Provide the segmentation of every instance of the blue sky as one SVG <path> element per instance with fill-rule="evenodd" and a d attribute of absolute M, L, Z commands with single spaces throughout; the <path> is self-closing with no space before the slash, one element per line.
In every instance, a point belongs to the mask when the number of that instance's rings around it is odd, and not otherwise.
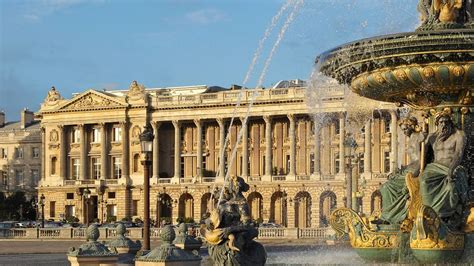
<path fill-rule="evenodd" d="M 123 89 L 127 87 L 133 79 L 149 87 L 200 85 L 216 85 L 227 87 L 233 84 L 241 84 L 260 41 L 271 20 L 286 1 L 280 0 L 202 0 L 2 0 L 0 4 L 0 109 L 7 111 L 7 120 L 18 119 L 20 110 L 26 107 L 36 111 L 50 87 L 54 85 L 64 97 L 70 98 L 72 92 L 81 92 L 89 88 Z M 268 87 L 282 79 L 308 79 L 312 69 L 314 58 L 320 53 L 340 44 L 365 37 L 413 30 L 418 25 L 417 0 L 306 0 L 292 23 L 274 56 L 262 86 Z M 265 61 L 287 16 L 287 11 L 266 42 L 258 63 L 247 85 L 255 86 Z"/>

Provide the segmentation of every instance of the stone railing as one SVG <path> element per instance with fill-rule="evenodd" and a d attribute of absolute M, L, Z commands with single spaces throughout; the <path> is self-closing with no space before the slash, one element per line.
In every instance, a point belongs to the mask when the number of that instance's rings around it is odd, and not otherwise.
<path fill-rule="evenodd" d="M 169 106 L 174 106 L 182 104 L 187 106 L 191 103 L 197 104 L 216 103 L 222 103 L 237 102 L 240 96 L 241 102 L 250 102 L 253 97 L 257 99 L 257 101 L 262 101 L 276 99 L 286 99 L 305 98 L 305 88 L 281 88 L 277 89 L 265 89 L 232 91 L 228 91 L 213 93 L 206 93 L 195 95 L 186 95 L 164 96 L 156 96 L 156 105 L 160 107 Z"/>
<path fill-rule="evenodd" d="M 42 240 L 49 239 L 86 239 L 86 228 L 23 228 L 13 229 L 0 229 L 0 239 L 38 239 Z M 259 233 L 258 238 L 261 239 L 306 239 L 325 240 L 327 237 L 327 228 L 285 228 L 258 228 Z M 125 235 L 133 239 L 143 239 L 143 228 L 127 228 Z M 101 239 L 114 239 L 116 236 L 116 230 L 113 228 L 99 228 Z M 150 228 L 150 237 L 153 239 L 159 239 L 161 228 Z M 194 232 L 195 236 L 199 237 L 200 233 L 199 228 L 196 228 Z"/>

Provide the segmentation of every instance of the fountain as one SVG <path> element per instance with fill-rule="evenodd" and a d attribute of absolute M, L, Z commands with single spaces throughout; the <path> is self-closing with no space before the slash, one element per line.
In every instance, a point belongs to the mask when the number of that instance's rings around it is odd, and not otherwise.
<path fill-rule="evenodd" d="M 379 101 L 391 102 L 410 108 L 415 112 L 421 113 L 424 119 L 419 127 L 415 149 L 419 149 L 419 158 L 414 160 L 419 167 L 403 166 L 384 186 L 395 188 L 395 182 L 402 185 L 390 192 L 384 193 L 382 201 L 389 201 L 389 195 L 400 193 L 405 189 L 406 197 L 399 208 L 388 214 L 388 207 L 382 210 L 382 215 L 370 218 L 361 217 L 351 209 L 341 207 L 332 213 L 330 223 L 340 236 L 347 232 L 352 246 L 364 260 L 372 262 L 415 262 L 428 263 L 466 261 L 473 260 L 474 232 L 474 162 L 474 5 L 472 1 L 460 0 L 420 0 L 418 6 L 422 25 L 415 31 L 364 39 L 340 46 L 317 57 L 316 65 L 321 73 L 336 80 L 340 83 L 349 85 L 352 91 L 361 96 Z M 402 128 L 406 132 L 410 126 L 408 121 Z"/>

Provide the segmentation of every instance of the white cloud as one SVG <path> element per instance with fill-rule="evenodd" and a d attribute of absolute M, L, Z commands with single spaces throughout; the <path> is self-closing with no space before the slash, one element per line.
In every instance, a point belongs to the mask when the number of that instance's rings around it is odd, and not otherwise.
<path fill-rule="evenodd" d="M 52 15 L 52 14 L 71 7 L 83 4 L 90 4 L 88 3 L 99 4 L 103 3 L 107 0 L 32 0 L 34 1 L 29 1 L 25 3 L 25 11 L 23 15 L 24 18 L 31 21 L 37 21 L 46 16 Z"/>
<path fill-rule="evenodd" d="M 208 8 L 206 9 L 202 9 L 191 12 L 185 15 L 186 18 L 190 21 L 194 23 L 206 25 L 207 24 L 215 23 L 221 21 L 227 20 L 228 18 L 226 14 L 220 10 L 212 8 Z"/>

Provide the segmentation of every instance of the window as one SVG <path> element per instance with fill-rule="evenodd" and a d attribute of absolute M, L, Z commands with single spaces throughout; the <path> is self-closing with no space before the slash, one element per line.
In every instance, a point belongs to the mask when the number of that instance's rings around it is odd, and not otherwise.
<path fill-rule="evenodd" d="M 50 204 L 50 217 L 55 217 L 55 201 L 51 201 Z"/>
<path fill-rule="evenodd" d="M 122 171 L 121 164 L 121 158 L 119 157 L 114 157 L 112 158 L 113 164 L 113 178 L 116 179 L 122 178 L 121 177 L 121 169 Z"/>
<path fill-rule="evenodd" d="M 23 170 L 15 170 L 15 176 L 16 186 L 19 187 L 23 188 L 24 186 L 24 174 Z"/>
<path fill-rule="evenodd" d="M 1 175 L 2 181 L 3 186 L 8 186 L 8 179 L 7 172 L 5 171 L 1 171 Z"/>
<path fill-rule="evenodd" d="M 92 171 L 91 175 L 93 179 L 100 179 L 101 173 L 101 165 L 100 158 L 93 158 L 91 159 L 92 163 Z"/>
<path fill-rule="evenodd" d="M 390 119 L 391 121 L 390 117 L 386 117 L 383 119 L 384 123 L 384 132 L 386 133 L 390 132 Z"/>
<path fill-rule="evenodd" d="M 335 120 L 334 125 L 335 129 L 335 133 L 336 135 L 340 134 L 340 125 L 339 120 Z"/>
<path fill-rule="evenodd" d="M 390 171 L 390 153 L 389 151 L 385 151 L 384 154 L 384 171 L 385 173 L 389 173 Z"/>
<path fill-rule="evenodd" d="M 40 151 L 38 147 L 33 147 L 32 150 L 32 158 L 39 158 L 39 153 Z"/>
<path fill-rule="evenodd" d="M 21 147 L 16 147 L 14 152 L 15 156 L 15 158 L 20 159 L 24 158 L 23 157 L 23 148 Z"/>
<path fill-rule="evenodd" d="M 122 138 L 122 131 L 120 127 L 113 127 L 113 142 L 121 142 Z"/>
<path fill-rule="evenodd" d="M 114 204 L 109 204 L 111 205 L 107 205 L 106 210 L 107 208 L 107 217 L 116 217 L 117 211 L 117 206 Z"/>
<path fill-rule="evenodd" d="M 74 199 L 74 193 L 66 193 L 66 199 L 70 200 Z"/>
<path fill-rule="evenodd" d="M 80 167 L 80 160 L 78 159 L 72 159 L 72 171 L 71 176 L 73 180 L 75 180 L 79 179 Z"/>
<path fill-rule="evenodd" d="M 114 192 L 108 192 L 108 199 L 115 199 L 116 195 L 116 193 Z"/>
<path fill-rule="evenodd" d="M 359 169 L 359 173 L 363 173 L 365 171 L 364 164 L 364 153 L 359 153 L 359 166 L 358 164 Z"/>
<path fill-rule="evenodd" d="M 75 217 L 75 206 L 73 205 L 65 205 L 65 216 L 66 218 Z"/>
<path fill-rule="evenodd" d="M 315 169 L 315 158 L 314 154 L 310 154 L 310 174 L 313 174 Z"/>
<path fill-rule="evenodd" d="M 31 170 L 32 182 L 33 186 L 36 186 L 37 185 L 40 178 L 40 174 L 38 173 L 40 173 L 38 169 L 33 169 Z"/>
<path fill-rule="evenodd" d="M 8 159 L 8 148 L 1 148 L 0 151 L 0 158 L 7 159 Z"/>
<path fill-rule="evenodd" d="M 139 171 L 139 166 L 140 156 L 139 154 L 135 154 L 133 158 L 133 172 L 135 172 L 135 173 Z"/>
<path fill-rule="evenodd" d="M 99 128 L 93 128 L 92 131 L 92 143 L 100 143 L 101 139 L 100 132 Z"/>
<path fill-rule="evenodd" d="M 56 157 L 52 157 L 51 160 L 51 175 L 56 175 L 57 162 L 57 158 Z"/>
<path fill-rule="evenodd" d="M 78 129 L 74 129 L 72 136 L 72 143 L 79 143 L 80 141 L 80 130 Z"/>
<path fill-rule="evenodd" d="M 335 167 L 335 171 L 334 175 L 335 174 L 339 173 L 340 169 L 340 159 L 339 152 L 335 153 L 335 159 L 334 163 Z"/>
<path fill-rule="evenodd" d="M 132 205 L 132 216 L 137 216 L 138 214 L 138 204 L 139 200 L 133 200 Z"/>
<path fill-rule="evenodd" d="M 286 155 L 286 168 L 287 174 L 290 170 L 291 166 L 291 162 L 290 155 Z"/>

